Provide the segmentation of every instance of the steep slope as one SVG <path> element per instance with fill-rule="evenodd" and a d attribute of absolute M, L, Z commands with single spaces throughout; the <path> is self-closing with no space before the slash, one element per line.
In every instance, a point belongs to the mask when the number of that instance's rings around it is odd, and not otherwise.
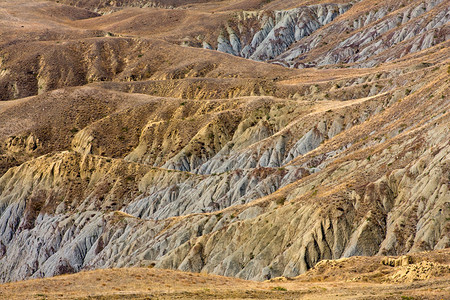
<path fill-rule="evenodd" d="M 267 60 L 272 59 L 283 53 L 289 46 L 307 36 L 321 27 L 331 22 L 339 15 L 347 11 L 351 5 L 327 4 L 320 4 L 318 5 L 306 6 L 289 10 L 267 13 L 263 11 L 249 12 L 245 12 L 238 14 L 231 24 L 227 24 L 225 30 L 221 32 L 217 39 L 217 50 L 223 52 L 256 60 Z M 204 41 L 202 47 L 212 49 L 210 43 Z M 249 33 L 255 33 L 250 36 Z"/>
<path fill-rule="evenodd" d="M 89 83 L 107 81 L 119 82 L 144 81 L 148 85 L 156 85 L 154 95 L 169 96 L 183 96 L 183 91 L 193 84 L 187 80 L 185 85 L 172 92 L 174 86 L 183 84 L 182 78 L 209 78 L 199 82 L 201 86 L 207 84 L 204 97 L 226 97 L 229 90 L 236 86 L 247 87 L 246 96 L 254 91 L 258 94 L 264 93 L 259 91 L 262 82 L 271 81 L 277 77 L 286 77 L 288 71 L 280 67 L 254 63 L 249 61 L 210 51 L 202 50 L 200 60 L 197 49 L 183 48 L 159 40 L 127 38 L 90 38 L 62 42 L 26 42 L 26 51 L 21 51 L 25 45 L 21 43 L 5 46 L 1 51 L 3 56 L 2 65 L 3 70 L 0 77 L 1 100 L 17 99 L 68 86 L 81 86 Z M 251 80 L 247 83 L 229 78 L 247 78 Z M 250 70 L 256 69 L 260 78 L 256 77 Z M 219 78 L 227 78 L 231 80 L 213 80 Z"/>
<path fill-rule="evenodd" d="M 292 277 L 306 272 L 322 260 L 358 256 L 395 255 L 450 248 L 450 115 L 447 7 L 445 1 L 433 1 L 424 6 L 415 0 L 407 5 L 389 1 L 375 12 L 372 0 L 326 4 L 321 1 L 276 1 L 264 5 L 277 11 L 237 12 L 240 1 L 209 2 L 179 9 L 126 7 L 132 2 L 117 2 L 118 11 L 102 16 L 81 9 L 49 2 L 34 1 L 22 8 L 10 1 L 3 3 L 1 13 L 16 22 L 15 29 L 8 32 L 6 21 L 0 24 L 0 31 L 5 38 L 1 44 L 0 107 L 0 281 L 5 282 L 111 267 L 149 266 L 261 280 L 282 276 Z M 211 36 L 222 40 L 209 46 L 235 55 L 192 47 L 208 41 L 209 37 L 193 40 L 192 32 L 202 32 L 214 26 Z M 28 14 L 35 27 L 29 35 L 42 31 L 46 34 L 15 38 Z M 165 18 L 184 16 L 182 23 L 198 18 L 185 32 L 179 23 L 167 27 L 167 31 L 156 32 L 170 22 Z M 137 21 L 142 16 L 156 18 L 162 16 L 159 28 Z M 212 10 L 219 15 L 207 24 L 198 24 Z M 328 66 L 298 70 L 255 60 L 264 60 L 290 67 Z M 90 8 L 107 2 L 69 2 Z M 440 33 L 429 39 L 421 39 L 431 32 Z M 56 12 L 47 22 L 45 11 Z M 317 46 L 322 37 L 330 42 Z M 350 23 L 354 28 L 345 32 Z"/>
<path fill-rule="evenodd" d="M 282 275 L 292 276 L 305 271 L 321 259 L 355 255 L 374 255 L 378 253 L 404 253 L 412 250 L 448 247 L 448 182 L 445 177 L 448 172 L 448 112 L 442 113 L 449 102 L 440 96 L 449 91 L 440 82 L 447 80 L 445 75 L 430 84 L 444 88 L 430 98 L 427 86 L 362 124 L 351 128 L 346 135 L 339 134 L 315 150 L 302 154 L 300 145 L 299 156 L 280 169 L 278 165 L 264 171 L 258 167 L 251 173 L 237 169 L 231 173 L 213 174 L 203 179 L 192 174 L 162 170 L 160 175 L 148 166 L 87 155 L 65 153 L 39 158 L 7 172 L 2 178 L 2 242 L 4 246 L 2 280 L 52 275 L 94 267 L 131 265 L 157 259 L 157 266 L 209 272 L 255 279 L 262 279 Z M 245 188 L 260 198 L 291 182 L 295 182 L 266 198 L 243 206 L 234 206 L 223 212 L 156 221 L 145 221 L 148 217 L 157 218 L 222 208 L 245 199 Z M 261 146 L 249 145 L 248 150 L 253 148 L 262 154 Z M 26 268 L 17 261 L 34 261 Z M 111 212 L 120 208 L 132 215 Z M 192 187 L 206 200 L 199 201 Z M 313 131 L 320 135 L 321 121 Z M 226 152 L 217 154 L 224 158 L 230 155 Z M 428 99 L 419 104 L 416 99 Z M 422 223 L 420 231 L 414 226 Z M 371 139 L 364 138 L 372 131 Z M 392 126 L 384 120 L 392 120 Z M 251 177 L 257 175 L 253 184 Z M 228 183 L 221 189 L 222 182 Z M 114 167 L 118 163 L 124 167 Z"/>
<path fill-rule="evenodd" d="M 363 8 L 356 5 L 352 8 L 359 11 L 352 23 L 350 16 L 332 24 L 320 34 L 314 34 L 302 41 L 280 56 L 277 60 L 287 62 L 289 66 L 306 62 L 310 65 L 350 64 L 357 67 L 371 67 L 381 63 L 398 59 L 410 53 L 414 53 L 444 42 L 449 40 L 449 31 L 450 9 L 445 1 L 429 1 L 425 3 L 420 1 L 409 2 L 400 6 L 398 0 L 390 5 L 376 6 L 370 9 L 364 9 L 368 3 L 364 1 L 360 3 Z M 339 33 L 339 39 L 331 39 L 329 33 Z M 365 11 L 365 16 L 361 13 Z M 312 49 L 317 46 L 317 50 Z"/>

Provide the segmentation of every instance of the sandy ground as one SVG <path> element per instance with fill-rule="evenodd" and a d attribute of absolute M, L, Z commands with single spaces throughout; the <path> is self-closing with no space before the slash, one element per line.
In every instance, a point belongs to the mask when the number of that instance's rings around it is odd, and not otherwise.
<path fill-rule="evenodd" d="M 415 269 L 423 273 L 423 268 L 416 267 L 425 263 L 449 270 L 448 258 L 450 249 L 430 253 L 413 256 L 413 260 L 421 262 L 403 266 L 393 267 L 381 264 L 381 257 L 357 257 L 321 263 L 305 274 L 294 278 L 277 278 L 263 282 L 258 282 L 213 275 L 149 268 L 103 269 L 41 279 L 36 279 L 0 285 L 0 299 L 196 299 L 450 299 L 450 272 L 431 273 L 426 280 L 418 280 L 412 277 Z"/>

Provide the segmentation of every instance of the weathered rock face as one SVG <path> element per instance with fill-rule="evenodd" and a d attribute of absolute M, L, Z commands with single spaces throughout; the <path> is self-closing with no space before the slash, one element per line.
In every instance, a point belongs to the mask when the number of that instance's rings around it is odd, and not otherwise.
<path fill-rule="evenodd" d="M 8 203 L 3 200 L 2 223 L 2 242 L 7 249 L 2 258 L 2 279 L 9 280 L 74 272 L 84 268 L 134 265 L 156 260 L 159 267 L 178 268 L 182 270 L 201 271 L 260 280 L 280 275 L 291 276 L 304 272 L 321 259 L 357 255 L 374 255 L 378 253 L 395 253 L 416 249 L 434 249 L 448 246 L 448 221 L 444 221 L 450 210 L 448 206 L 449 192 L 445 175 L 448 170 L 448 147 L 444 147 L 432 158 L 430 149 L 421 154 L 421 159 L 369 185 L 361 191 L 352 189 L 335 194 L 335 202 L 319 193 L 315 202 L 291 199 L 302 194 L 302 184 L 287 195 L 277 195 L 272 197 L 287 197 L 268 200 L 246 207 L 241 207 L 218 214 L 197 215 L 161 221 L 146 221 L 146 216 L 136 212 L 136 208 L 145 209 L 151 199 L 130 200 L 126 195 L 109 196 L 120 186 L 120 180 L 105 189 L 90 191 L 89 186 L 94 186 L 97 171 L 92 174 L 80 170 L 80 182 L 92 177 L 78 203 L 66 199 L 58 204 L 58 196 L 64 199 L 52 180 L 66 181 L 62 167 L 68 161 L 82 159 L 79 154 L 63 154 L 61 166 L 57 164 L 41 175 L 26 178 L 23 174 L 32 172 L 19 169 L 8 173 L 2 178 L 2 191 L 8 191 L 11 185 L 24 187 L 27 183 L 40 193 L 20 189 L 21 195 L 6 193 L 15 200 Z M 99 212 L 96 197 L 100 193 L 104 203 L 116 199 L 129 202 L 125 210 L 143 219 L 137 219 L 125 214 Z M 157 175 L 151 170 L 140 181 L 141 185 L 148 182 L 148 176 L 157 179 L 162 177 L 171 182 L 189 181 L 188 175 Z M 324 176 L 335 177 L 359 167 L 353 162 Z M 88 170 L 106 160 L 86 157 L 81 163 Z M 409 227 L 416 222 L 424 224 L 419 231 L 398 230 L 399 226 Z M 307 187 L 321 181 L 325 186 L 327 181 L 317 177 Z M 398 151 L 415 145 L 406 142 Z M 372 159 L 381 160 L 385 159 L 381 153 Z M 181 202 L 187 205 L 196 195 Z M 25 265 L 19 261 L 33 262 Z M 50 196 L 45 188 L 53 191 Z M 49 205 L 58 205 L 52 210 Z M 69 212 L 72 205 L 77 208 Z M 439 149 L 443 144 L 433 146 Z M 429 216 L 434 215 L 434 221 Z"/>
<path fill-rule="evenodd" d="M 448 113 L 439 113 L 447 100 L 431 98 L 415 108 L 418 94 L 390 107 L 361 124 L 349 128 L 343 118 L 341 128 L 348 128 L 345 134 L 337 134 L 327 143 L 316 142 L 327 139 L 334 122 L 320 114 L 311 114 L 313 128 L 303 128 L 304 135 L 295 133 L 295 120 L 290 122 L 290 133 L 254 135 L 259 130 L 258 116 L 267 114 L 263 110 L 241 119 L 230 138 L 236 150 L 221 150 L 207 161 L 218 159 L 235 161 L 229 171 L 218 174 L 199 169 L 199 175 L 167 169 L 158 169 L 151 165 L 95 156 L 83 150 L 38 158 L 8 171 L 0 180 L 1 200 L 1 237 L 4 248 L 2 259 L 2 281 L 53 275 L 100 267 L 118 267 L 155 262 L 158 267 L 207 272 L 260 280 L 282 275 L 291 276 L 304 272 L 320 260 L 358 255 L 392 254 L 427 249 L 437 249 L 449 246 L 448 231 L 449 195 L 448 182 Z M 246 162 L 253 161 L 253 166 L 241 165 L 229 154 L 233 151 L 237 153 L 251 151 Z M 373 138 L 355 143 L 358 135 L 367 136 L 362 131 L 371 130 Z M 237 138 L 253 127 L 251 141 Z M 262 167 L 272 155 L 263 153 L 276 153 L 272 166 Z M 418 120 L 432 112 L 437 116 L 424 123 Z M 403 123 L 410 128 L 399 134 L 396 124 Z M 355 104 L 348 111 L 366 109 Z M 308 124 L 308 117 L 302 116 L 302 124 Z M 383 143 L 379 136 L 389 137 Z M 275 130 L 282 132 L 286 126 L 281 127 Z M 390 115 L 399 114 L 395 120 Z M 230 206 L 223 212 L 216 211 Z M 386 127 L 378 127 L 382 121 Z"/>
<path fill-rule="evenodd" d="M 238 15 L 237 26 L 240 30 L 237 32 L 228 24 L 226 30 L 217 38 L 217 50 L 223 52 L 256 60 L 263 61 L 272 59 L 285 52 L 291 45 L 314 32 L 319 28 L 331 22 L 339 15 L 347 11 L 351 5 L 325 4 L 321 5 L 306 6 L 289 10 L 269 12 L 244 12 Z M 251 38 L 248 37 L 248 33 L 242 29 L 252 25 L 255 21 L 260 24 L 260 29 L 256 30 Z M 210 44 L 204 41 L 205 48 L 211 48 Z"/>
<path fill-rule="evenodd" d="M 429 2 L 417 1 L 394 2 L 389 1 L 380 6 L 376 3 L 369 4 L 370 1 L 360 1 L 354 4 L 321 4 L 280 11 L 266 11 L 244 12 L 237 15 L 236 20 L 225 25 L 226 29 L 217 38 L 217 50 L 223 52 L 260 61 L 267 61 L 293 68 L 300 68 L 341 64 L 348 64 L 353 67 L 372 67 L 380 63 L 400 58 L 408 54 L 420 51 L 449 40 L 448 23 L 450 19 L 450 11 L 446 1 L 434 0 Z M 204 40 L 205 48 L 211 49 L 211 44 Z M 343 14 L 345 15 L 333 22 L 336 18 Z M 331 24 L 322 29 L 323 25 Z"/>
<path fill-rule="evenodd" d="M 207 50 L 175 46 L 165 41 L 127 37 L 86 38 L 81 41 L 68 40 L 60 45 L 39 41 L 23 53 L 41 75 L 29 74 L 31 78 L 49 78 L 55 69 L 59 75 L 36 96 L 0 103 L 0 278 L 2 282 L 69 273 L 96 268 L 154 265 L 158 267 L 211 273 L 257 280 L 303 274 L 321 260 L 362 255 L 401 255 L 412 252 L 450 247 L 450 156 L 448 58 L 445 43 L 410 51 L 408 39 L 398 39 L 406 52 L 418 53 L 369 69 L 293 70 Z M 244 13 L 243 21 L 262 22 L 261 29 L 246 40 L 236 26 L 225 27 L 221 36 L 221 49 L 230 53 L 260 60 L 281 56 L 304 43 L 337 31 L 337 39 L 328 52 L 311 52 L 311 62 L 325 64 L 324 56 L 334 57 L 334 49 L 344 49 L 339 59 L 327 62 L 333 64 L 341 59 L 371 65 L 366 58 L 358 59 L 345 49 L 349 39 L 360 47 L 373 47 L 368 28 L 385 28 L 373 33 L 373 38 L 388 40 L 400 29 L 418 33 L 432 23 L 446 31 L 442 2 L 434 1 L 426 5 L 398 7 L 392 3 L 374 13 L 359 13 L 362 1 L 353 5 L 317 5 L 270 13 Z M 81 69 L 71 73 L 61 66 L 47 63 L 61 54 L 75 53 L 72 63 Z M 2 59 L 25 75 L 28 70 L 10 62 L 20 61 L 17 44 L 1 49 L 9 56 Z M 389 24 L 399 11 L 408 11 L 406 21 L 391 28 Z M 78 75 L 82 80 L 97 75 L 88 86 L 61 88 L 74 83 Z M 357 31 L 340 36 L 339 28 L 350 21 Z M 3 72 L 0 79 L 8 83 L 22 77 Z M 296 55 L 289 57 L 289 64 L 300 61 Z M 11 99 L 7 85 L 5 89 L 5 99 Z M 419 22 L 416 32 L 412 20 Z"/>
<path fill-rule="evenodd" d="M 362 20 L 355 20 L 353 26 L 359 31 L 339 43 L 335 47 L 325 55 L 315 59 L 318 66 L 323 65 L 341 63 L 356 63 L 357 66 L 364 67 L 370 67 L 382 62 L 391 61 L 396 58 L 400 58 L 408 54 L 427 49 L 437 44 L 447 41 L 450 38 L 447 24 L 450 19 L 450 8 L 446 5 L 445 1 L 431 1 L 426 3 L 419 2 L 415 2 L 407 7 L 389 14 L 386 9 L 381 9 L 377 12 L 371 11 L 364 22 L 364 26 L 361 25 Z M 395 46 L 401 43 L 401 46 Z"/>

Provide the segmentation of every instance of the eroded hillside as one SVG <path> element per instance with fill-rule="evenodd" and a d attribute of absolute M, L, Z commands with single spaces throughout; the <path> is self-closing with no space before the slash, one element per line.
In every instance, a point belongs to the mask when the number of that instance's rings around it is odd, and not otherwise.
<path fill-rule="evenodd" d="M 450 248 L 450 188 L 449 7 L 447 1 L 386 1 L 375 5 L 372 0 L 327 2 L 317 1 L 196 1 L 180 6 L 178 1 L 60 1 L 64 3 L 37 1 L 5 1 L 0 4 L 0 115 L 0 280 L 6 282 L 111 267 L 151 266 L 258 280 L 301 275 L 323 260 L 362 256 L 395 255 Z"/>

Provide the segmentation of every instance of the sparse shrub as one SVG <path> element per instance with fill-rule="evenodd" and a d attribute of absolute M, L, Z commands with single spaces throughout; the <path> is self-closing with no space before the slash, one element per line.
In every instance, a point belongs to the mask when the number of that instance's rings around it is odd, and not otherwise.
<path fill-rule="evenodd" d="M 284 205 L 284 204 L 286 200 L 286 198 L 284 197 L 280 197 L 282 198 L 278 198 L 276 201 L 277 204 L 281 206 Z"/>
<path fill-rule="evenodd" d="M 287 289 L 283 287 L 279 286 L 275 286 L 277 287 L 273 287 L 272 290 L 275 291 L 287 291 Z"/>

